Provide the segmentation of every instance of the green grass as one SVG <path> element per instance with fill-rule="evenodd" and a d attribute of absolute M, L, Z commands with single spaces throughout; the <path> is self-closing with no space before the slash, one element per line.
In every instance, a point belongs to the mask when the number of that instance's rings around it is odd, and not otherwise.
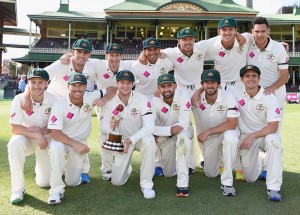
<path fill-rule="evenodd" d="M 224 214 L 237 214 L 241 215 L 246 214 L 261 214 L 265 215 L 272 214 L 287 214 L 292 215 L 300 214 L 300 163 L 299 156 L 300 152 L 299 139 L 300 105 L 294 104 L 286 105 L 286 112 L 283 124 L 282 135 L 282 141 L 284 149 L 284 168 L 282 192 L 283 201 L 278 203 L 268 201 L 266 191 L 265 181 L 258 181 L 252 184 L 234 181 L 234 185 L 237 191 L 237 196 L 233 197 L 224 197 L 221 192 L 220 187 L 220 178 L 208 179 L 204 174 L 202 170 L 198 169 L 190 179 L 190 196 L 186 198 L 179 198 L 175 196 L 176 188 L 176 177 L 169 178 L 155 177 L 154 181 L 156 193 L 156 198 L 152 200 L 145 200 L 140 190 L 139 183 L 139 174 L 140 160 L 139 153 L 135 153 L 133 159 L 133 171 L 128 182 L 124 186 L 118 187 L 114 186 L 109 182 L 103 181 L 99 170 L 100 162 L 98 139 L 98 129 L 97 120 L 93 116 L 93 133 L 89 139 L 91 147 L 90 159 L 91 161 L 91 183 L 73 188 L 67 188 L 61 205 L 53 206 L 47 205 L 48 189 L 42 189 L 37 187 L 34 181 L 34 166 L 35 160 L 33 155 L 26 158 L 25 169 L 25 175 L 27 194 L 24 202 L 17 206 L 14 206 L 9 203 L 10 191 L 10 178 L 9 167 L 7 157 L 7 143 L 11 135 L 10 127 L 8 123 L 10 106 L 11 101 L 0 101 L 0 214 L 114 214 Z"/>

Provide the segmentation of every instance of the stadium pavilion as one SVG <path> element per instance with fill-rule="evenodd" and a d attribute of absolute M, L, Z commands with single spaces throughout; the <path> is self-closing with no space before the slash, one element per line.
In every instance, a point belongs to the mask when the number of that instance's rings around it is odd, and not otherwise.
<path fill-rule="evenodd" d="M 150 1 L 128 0 L 106 9 L 102 12 L 91 12 L 69 11 L 69 0 L 60 0 L 60 6 L 57 12 L 45 12 L 38 14 L 32 14 L 28 15 L 30 21 L 30 32 L 34 32 L 33 28 L 37 29 L 35 34 L 40 36 L 30 35 L 30 42 L 28 55 L 13 60 L 20 63 L 44 67 L 56 60 L 64 53 L 70 52 L 72 43 L 77 39 L 86 37 L 91 40 L 93 47 L 93 57 L 103 59 L 105 55 L 105 48 L 108 43 L 115 42 L 121 44 L 124 49 L 123 59 L 136 59 L 142 48 L 142 40 L 148 37 L 157 37 L 161 42 L 162 48 L 173 47 L 177 45 L 176 35 L 178 30 L 184 27 L 189 27 L 197 32 L 197 40 L 207 39 L 217 35 L 217 24 L 220 19 L 227 16 L 233 17 L 238 21 L 238 32 L 250 32 L 252 19 L 259 13 L 252 9 L 252 0 L 247 0 L 247 6 L 242 6 L 233 2 L 233 0 L 153 0 Z M 299 80 L 300 74 L 300 8 L 296 6 L 283 8 L 277 14 L 271 15 L 258 14 L 267 18 L 271 27 L 271 36 L 274 40 L 288 42 L 290 46 L 290 50 L 289 54 L 290 58 L 289 65 L 291 77 L 291 83 L 295 84 L 295 80 Z M 212 62 L 206 62 L 206 66 L 212 65 Z"/>

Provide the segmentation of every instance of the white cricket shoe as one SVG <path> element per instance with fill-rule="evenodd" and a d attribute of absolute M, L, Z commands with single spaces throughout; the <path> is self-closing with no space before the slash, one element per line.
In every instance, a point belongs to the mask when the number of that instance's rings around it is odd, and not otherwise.
<path fill-rule="evenodd" d="M 149 199 L 153 199 L 155 196 L 155 191 L 151 188 L 143 188 L 141 189 L 144 195 L 144 198 Z"/>

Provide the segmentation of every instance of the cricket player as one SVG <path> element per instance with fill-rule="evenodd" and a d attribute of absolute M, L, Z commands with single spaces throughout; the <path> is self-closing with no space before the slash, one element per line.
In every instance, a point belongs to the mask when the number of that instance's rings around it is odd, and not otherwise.
<path fill-rule="evenodd" d="M 254 39 L 250 46 L 247 57 L 247 64 L 256 65 L 261 71 L 260 85 L 265 89 L 264 94 L 273 94 L 277 97 L 279 106 L 281 111 L 281 116 L 283 119 L 286 90 L 285 84 L 288 82 L 289 77 L 288 66 L 288 62 L 289 58 L 287 53 L 285 49 L 282 44 L 271 39 L 269 35 L 270 33 L 270 28 L 267 19 L 263 17 L 256 17 L 253 22 L 252 32 Z M 279 124 L 279 128 L 280 130 L 282 119 Z"/>
<path fill-rule="evenodd" d="M 221 182 L 224 196 L 232 196 L 236 195 L 235 189 L 233 186 L 233 167 L 236 157 L 239 139 L 239 132 L 237 128 L 238 119 L 239 115 L 238 108 L 234 95 L 227 91 L 220 89 L 221 78 L 219 72 L 213 69 L 208 69 L 203 72 L 201 76 L 201 82 L 205 91 L 201 95 L 201 101 L 194 114 L 195 121 L 197 121 L 202 124 L 202 129 L 197 137 L 199 142 L 204 144 L 204 160 L 205 164 L 204 169 L 205 175 L 210 178 L 218 177 L 219 173 L 221 155 L 223 155 L 223 160 L 224 170 L 221 176 Z"/>
<path fill-rule="evenodd" d="M 154 174 L 156 145 L 153 135 L 154 127 L 154 119 L 151 108 L 151 105 L 147 97 L 132 90 L 133 85 L 135 80 L 132 72 L 125 70 L 118 72 L 116 77 L 118 90 L 113 99 L 106 103 L 101 112 L 101 121 L 100 125 L 102 134 L 107 135 L 112 132 L 118 127 L 120 134 L 122 134 L 122 138 L 124 146 L 124 153 L 115 152 L 114 159 L 112 164 L 111 183 L 118 186 L 125 184 L 130 176 L 132 169 L 130 164 L 133 152 L 136 150 L 140 151 L 142 160 L 140 172 L 140 185 L 145 199 L 150 199 L 155 197 L 155 192 L 153 189 L 153 183 L 152 179 Z M 116 123 L 112 123 L 113 118 L 118 112 L 115 108 L 121 104 L 124 108 L 121 114 L 121 119 Z"/>
<path fill-rule="evenodd" d="M 130 70 L 135 76 L 136 84 L 135 91 L 147 96 L 150 101 L 157 90 L 157 81 L 158 77 L 162 74 L 167 73 L 173 69 L 173 65 L 171 61 L 167 58 L 159 58 L 161 46 L 159 40 L 154 38 L 147 38 L 143 43 L 144 53 L 148 60 L 148 63 L 145 65 L 138 60 L 133 63 Z"/>
<path fill-rule="evenodd" d="M 279 122 L 281 120 L 280 111 L 281 113 L 276 97 L 272 94 L 268 95 L 264 94 L 265 89 L 259 85 L 261 72 L 258 67 L 252 65 L 248 65 L 241 68 L 240 72 L 241 80 L 245 85 L 245 89 L 235 95 L 235 96 L 239 105 L 240 116 L 238 120 L 238 124 L 241 132 L 240 141 L 239 145 L 240 149 L 241 161 L 245 179 L 248 182 L 254 182 L 257 180 L 263 169 L 263 163 L 259 156 L 259 150 L 266 152 L 266 159 L 265 159 L 267 170 L 266 182 L 268 195 L 268 199 L 274 201 L 281 201 L 280 191 L 282 183 L 282 173 L 283 169 L 282 162 L 282 148 L 280 142 L 280 137 L 277 131 Z"/>
<path fill-rule="evenodd" d="M 59 97 L 63 96 L 68 95 L 68 79 L 70 75 L 75 72 L 80 73 L 86 76 L 87 80 L 87 91 L 93 91 L 96 77 L 96 71 L 92 63 L 87 61 L 91 55 L 92 47 L 90 43 L 87 39 L 79 39 L 74 42 L 72 48 L 72 56 L 68 64 L 62 64 L 59 59 L 53 63 L 45 68 L 44 68 L 48 73 L 51 81 L 47 89 L 47 91 Z M 88 154 L 86 154 L 86 158 L 85 163 L 81 177 L 82 179 L 82 183 L 86 183 L 90 182 L 90 177 L 89 179 L 88 173 L 90 169 L 90 166 Z M 29 92 L 25 97 L 26 110 L 30 110 L 32 105 L 29 95 Z"/>
<path fill-rule="evenodd" d="M 8 157 L 11 175 L 11 188 L 12 194 L 9 201 L 14 205 L 23 201 L 25 192 L 24 169 L 25 157 L 34 153 L 36 157 L 36 164 L 35 168 L 36 178 L 35 177 L 36 183 L 39 187 L 48 187 L 50 184 L 50 165 L 48 151 L 51 137 L 50 130 L 47 129 L 47 125 L 52 105 L 53 105 L 57 97 L 45 91 L 48 85 L 49 76 L 45 69 L 33 69 L 28 74 L 28 84 L 31 90 L 30 97 L 32 99 L 33 107 L 32 111 L 25 111 L 20 108 L 20 103 L 24 96 L 24 93 L 15 96 L 11 106 L 10 123 L 12 127 L 12 131 L 13 135 L 10 140 L 7 146 L 8 148 Z"/>
<path fill-rule="evenodd" d="M 69 76 L 68 85 L 69 94 L 62 97 L 53 105 L 48 124 L 48 129 L 51 129 L 51 133 L 54 139 L 50 142 L 49 156 L 50 155 L 51 172 L 50 185 L 51 187 L 49 191 L 50 195 L 48 199 L 48 204 L 59 204 L 64 195 L 64 191 L 65 184 L 63 181 L 62 176 L 65 170 L 65 181 L 67 185 L 73 187 L 81 184 L 81 175 L 83 168 L 86 155 L 89 151 L 87 139 L 91 133 L 93 105 L 96 99 L 101 98 L 106 92 L 106 90 L 98 90 L 91 92 L 85 92 L 87 87 L 87 77 L 80 73 L 73 73 Z"/>
<path fill-rule="evenodd" d="M 189 187 L 188 189 L 189 181 L 189 159 L 193 134 L 193 130 L 190 121 L 190 117 L 191 103 L 189 97 L 185 91 L 178 89 L 173 75 L 167 73 L 160 75 L 157 81 L 158 89 L 160 93 L 160 98 L 156 97 L 153 97 L 151 102 L 155 119 L 155 125 L 154 134 L 158 148 L 157 152 L 160 153 L 160 160 L 163 173 L 165 177 L 171 177 L 177 175 L 177 196 L 184 197 L 189 195 Z"/>

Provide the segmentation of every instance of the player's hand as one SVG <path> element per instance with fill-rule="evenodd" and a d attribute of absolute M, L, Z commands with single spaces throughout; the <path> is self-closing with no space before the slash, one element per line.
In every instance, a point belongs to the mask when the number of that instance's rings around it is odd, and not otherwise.
<path fill-rule="evenodd" d="M 129 139 L 128 139 L 123 143 L 124 147 L 123 153 L 128 153 L 129 144 L 130 144 L 133 142 Z"/>
<path fill-rule="evenodd" d="M 29 126 L 31 127 L 27 127 L 27 131 L 32 132 L 37 132 L 42 133 L 42 129 L 38 126 Z"/>
<path fill-rule="evenodd" d="M 171 134 L 176 135 L 180 133 L 183 129 L 183 127 L 179 125 L 174 125 L 176 126 L 172 126 L 171 129 Z"/>
<path fill-rule="evenodd" d="M 246 42 L 246 38 L 242 35 L 240 33 L 236 32 L 235 36 L 236 36 L 237 41 L 239 44 L 239 46 L 243 46 Z"/>
<path fill-rule="evenodd" d="M 36 138 L 37 143 L 40 149 L 46 149 L 48 145 L 48 141 L 47 140 L 42 134 L 38 134 Z"/>
<path fill-rule="evenodd" d="M 88 153 L 90 150 L 88 146 L 79 142 L 77 142 L 77 143 L 73 145 L 74 150 L 81 155 Z"/>
<path fill-rule="evenodd" d="M 110 122 L 110 127 L 113 131 L 119 126 L 120 120 L 121 119 L 118 120 L 115 118 L 113 116 Z"/>
<path fill-rule="evenodd" d="M 163 52 L 160 52 L 159 57 L 159 58 L 164 59 L 167 57 L 167 54 Z"/>
<path fill-rule="evenodd" d="M 158 140 L 159 136 L 153 135 L 155 140 L 155 143 L 158 143 Z"/>
<path fill-rule="evenodd" d="M 154 97 L 156 97 L 160 98 L 160 91 L 158 90 L 156 90 L 154 94 Z"/>
<path fill-rule="evenodd" d="M 25 110 L 27 112 L 31 112 L 33 110 L 33 106 L 32 101 L 30 97 L 30 90 L 29 86 L 27 87 L 26 87 L 23 99 L 21 101 L 20 105 L 21 109 Z"/>
<path fill-rule="evenodd" d="M 61 59 L 59 59 L 61 64 L 67 65 L 70 64 L 70 58 L 69 54 L 64 54 L 64 55 L 59 58 Z"/>
<path fill-rule="evenodd" d="M 107 100 L 106 98 L 102 98 L 100 99 L 96 99 L 93 104 L 93 106 L 95 106 L 102 107 L 106 104 Z"/>
<path fill-rule="evenodd" d="M 266 87 L 264 91 L 264 94 L 267 95 L 274 94 L 276 89 L 275 87 L 271 86 L 267 87 Z"/>
<path fill-rule="evenodd" d="M 281 43 L 284 47 L 287 53 L 288 51 L 289 53 L 289 44 L 285 42 L 281 42 Z"/>
<path fill-rule="evenodd" d="M 194 93 L 191 99 L 191 101 L 192 105 L 196 107 L 200 102 L 201 93 L 204 91 L 200 89 L 197 89 Z"/>
<path fill-rule="evenodd" d="M 209 135 L 209 133 L 207 130 L 201 133 L 197 136 L 197 140 L 201 143 L 204 143 L 207 139 Z"/>
<path fill-rule="evenodd" d="M 141 64 L 146 65 L 148 62 L 148 60 L 144 52 L 145 51 L 142 51 L 139 56 L 138 59 Z"/>
<path fill-rule="evenodd" d="M 250 149 L 252 145 L 256 138 L 254 135 L 251 134 L 249 135 L 241 142 L 240 147 L 242 149 Z"/>

